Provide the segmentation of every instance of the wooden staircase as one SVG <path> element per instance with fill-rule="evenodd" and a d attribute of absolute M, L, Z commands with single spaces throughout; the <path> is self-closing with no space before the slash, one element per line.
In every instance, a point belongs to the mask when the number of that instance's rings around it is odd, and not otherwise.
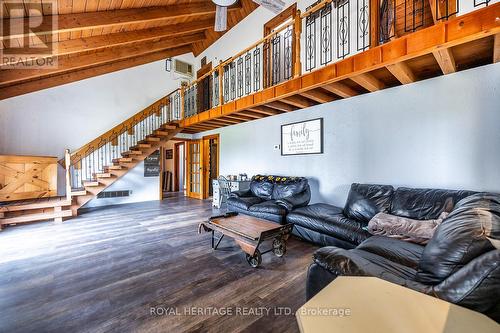
<path fill-rule="evenodd" d="M 117 180 L 126 174 L 130 170 L 158 149 L 164 145 L 177 134 L 182 130 L 176 125 L 167 124 L 161 126 L 161 130 L 156 130 L 153 135 L 148 135 L 145 139 L 140 141 L 128 150 L 121 153 L 122 157 L 113 159 L 112 164 L 104 166 L 104 172 L 94 174 L 95 180 L 83 180 L 83 188 L 77 189 L 72 189 L 71 195 L 73 198 L 71 208 L 74 217 L 77 215 L 78 209 L 94 198 Z M 157 134 L 161 131 L 161 135 Z"/>

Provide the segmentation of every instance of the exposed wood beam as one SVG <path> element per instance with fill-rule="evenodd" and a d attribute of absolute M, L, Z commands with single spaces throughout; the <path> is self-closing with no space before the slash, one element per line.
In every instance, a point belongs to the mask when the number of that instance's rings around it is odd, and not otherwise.
<path fill-rule="evenodd" d="M 412 83 L 416 81 L 416 77 L 411 69 L 407 64 L 403 62 L 399 62 L 391 65 L 388 65 L 386 68 L 403 84 L 407 84 Z"/>
<path fill-rule="evenodd" d="M 288 104 L 301 108 L 305 108 L 310 107 L 316 105 L 315 103 L 304 97 L 297 95 L 293 95 L 280 100 Z"/>
<path fill-rule="evenodd" d="M 456 65 L 455 60 L 450 48 L 444 48 L 446 49 L 442 49 L 434 51 L 433 50 L 433 54 L 441 69 L 443 73 L 444 74 L 448 74 L 456 72 Z"/>
<path fill-rule="evenodd" d="M 230 115 L 224 116 L 223 119 L 232 119 L 244 121 L 250 121 L 254 119 L 250 117 L 237 114 L 232 114 Z"/>
<path fill-rule="evenodd" d="M 211 2 L 207 1 L 187 3 L 158 7 L 149 7 L 82 13 L 57 15 L 54 19 L 58 21 L 57 29 L 53 29 L 51 22 L 44 20 L 35 33 L 30 31 L 29 26 L 29 18 L 15 18 L 2 20 L 3 28 L 1 40 L 27 37 L 31 33 L 39 36 L 46 35 L 71 32 L 90 29 L 95 29 L 117 27 L 129 24 L 135 24 L 148 23 L 170 19 L 187 18 L 191 18 L 195 19 L 197 16 L 215 13 L 216 6 Z M 241 4 L 230 6 L 229 10 L 241 10 Z"/>
<path fill-rule="evenodd" d="M 31 92 L 49 88 L 64 84 L 81 80 L 100 75 L 128 68 L 140 65 L 187 53 L 191 51 L 190 46 L 183 46 L 181 47 L 175 48 L 149 54 L 126 59 L 107 64 L 86 69 L 72 72 L 66 74 L 47 77 L 40 79 L 27 82 L 6 87 L 0 89 L 0 100 L 24 94 Z"/>
<path fill-rule="evenodd" d="M 203 33 L 197 33 L 192 35 L 179 37 L 171 37 L 155 42 L 151 42 L 138 43 L 131 47 L 118 47 L 105 50 L 101 52 L 86 54 L 75 57 L 65 58 L 59 59 L 56 67 L 42 70 L 38 69 L 29 70 L 25 69 L 3 69 L 0 78 L 0 87 L 18 83 L 51 75 L 54 75 L 82 69 L 141 55 L 160 51 L 166 49 L 170 49 L 181 46 L 191 44 L 197 40 L 201 40 L 205 38 Z"/>
<path fill-rule="evenodd" d="M 494 46 L 493 59 L 493 63 L 495 63 L 500 62 L 500 33 L 494 36 Z"/>
<path fill-rule="evenodd" d="M 340 82 L 333 82 L 335 83 L 331 83 L 324 86 L 322 86 L 322 88 L 331 92 L 343 98 L 347 98 L 355 96 L 359 94 L 359 92 L 347 85 Z"/>
<path fill-rule="evenodd" d="M 48 58 L 55 56 L 60 56 L 80 53 L 90 51 L 95 51 L 111 47 L 130 45 L 138 42 L 153 41 L 161 38 L 177 36 L 185 34 L 199 32 L 213 27 L 213 19 L 204 20 L 170 25 L 154 28 L 122 32 L 68 40 L 55 43 L 52 48 L 54 51 L 52 54 L 44 56 L 38 56 L 37 59 Z M 5 65 L 14 64 L 20 62 L 17 56 L 13 62 L 3 61 L 0 66 Z"/>
<path fill-rule="evenodd" d="M 335 97 L 334 97 L 326 92 L 320 88 L 316 88 L 316 89 L 305 91 L 300 93 L 300 96 L 301 95 L 315 101 L 319 103 L 327 103 L 335 100 Z"/>
<path fill-rule="evenodd" d="M 273 101 L 275 102 L 271 102 L 264 104 L 267 106 L 280 111 L 287 112 L 293 111 L 297 110 L 297 108 L 288 104 L 278 101 Z"/>
<path fill-rule="evenodd" d="M 254 119 L 260 119 L 266 116 L 264 115 L 259 113 L 251 112 L 253 111 L 244 110 L 246 111 L 241 111 L 236 114 L 238 114 L 253 118 Z"/>
<path fill-rule="evenodd" d="M 358 75 L 351 78 L 352 80 L 364 88 L 371 92 L 377 91 L 385 88 L 385 84 L 381 81 L 371 74 L 367 73 L 363 73 L 363 74 Z"/>
<path fill-rule="evenodd" d="M 281 112 L 272 108 L 265 106 L 255 106 L 251 108 L 248 108 L 248 110 L 258 113 L 271 116 L 274 115 L 281 113 Z"/>

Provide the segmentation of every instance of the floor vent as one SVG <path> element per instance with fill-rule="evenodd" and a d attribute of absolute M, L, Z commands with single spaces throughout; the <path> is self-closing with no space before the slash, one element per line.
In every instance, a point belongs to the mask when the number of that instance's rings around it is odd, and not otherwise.
<path fill-rule="evenodd" d="M 98 199 L 105 198 L 127 197 L 130 196 L 131 192 L 130 190 L 127 190 L 123 191 L 106 191 L 100 192 L 97 196 Z"/>

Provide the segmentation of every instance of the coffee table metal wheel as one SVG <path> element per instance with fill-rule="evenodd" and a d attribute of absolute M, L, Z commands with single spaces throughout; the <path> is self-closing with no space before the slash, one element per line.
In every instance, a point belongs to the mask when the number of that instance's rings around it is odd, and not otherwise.
<path fill-rule="evenodd" d="M 260 265 L 262 261 L 262 257 L 260 252 L 257 248 L 253 256 L 251 256 L 248 254 L 246 254 L 246 259 L 249 264 L 251 267 L 256 268 Z"/>
<path fill-rule="evenodd" d="M 282 257 L 286 252 L 286 245 L 285 241 L 281 238 L 277 238 L 273 240 L 273 253 L 278 257 Z"/>

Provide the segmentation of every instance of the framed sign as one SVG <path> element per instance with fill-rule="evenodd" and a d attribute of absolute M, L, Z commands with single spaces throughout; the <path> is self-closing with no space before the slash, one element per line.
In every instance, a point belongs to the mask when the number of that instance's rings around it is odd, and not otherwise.
<path fill-rule="evenodd" d="M 157 149 L 157 151 L 148 156 L 144 161 L 144 177 L 158 177 L 160 173 L 160 153 Z"/>
<path fill-rule="evenodd" d="M 165 152 L 165 158 L 168 159 L 173 159 L 173 149 L 166 149 Z"/>
<path fill-rule="evenodd" d="M 310 120 L 287 124 L 281 126 L 281 155 L 284 156 L 291 155 L 314 154 L 319 154 L 323 153 L 323 118 L 319 118 Z"/>

